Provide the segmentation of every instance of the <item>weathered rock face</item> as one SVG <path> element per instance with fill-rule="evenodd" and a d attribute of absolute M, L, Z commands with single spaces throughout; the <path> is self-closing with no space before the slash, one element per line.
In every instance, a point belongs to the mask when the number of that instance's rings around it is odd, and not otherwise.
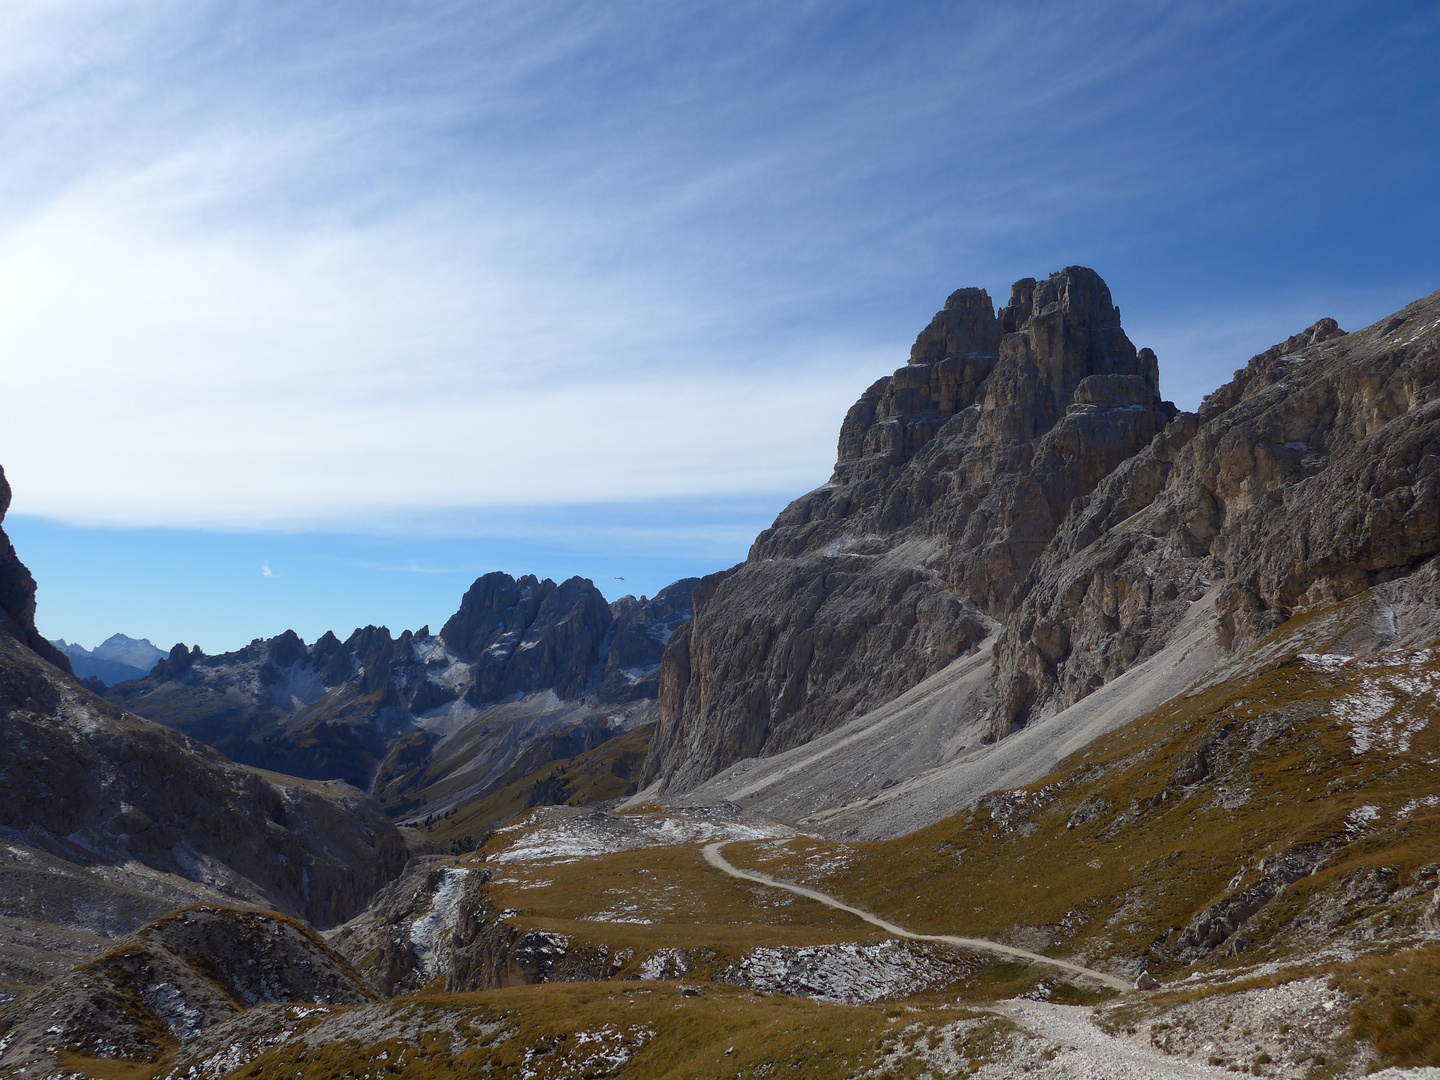
<path fill-rule="evenodd" d="M 659 724 L 646 770 L 646 782 L 663 779 L 670 791 L 686 790 L 739 758 L 786 750 L 903 691 L 972 648 L 1023 601 L 1030 571 L 1073 505 L 1162 431 L 1177 411 L 1159 398 L 1156 357 L 1130 344 L 1104 282 L 1091 270 L 1073 266 L 1042 281 L 1022 280 L 998 315 L 983 289 L 958 290 L 917 340 L 908 365 L 869 388 L 843 421 L 836 469 L 829 483 L 791 504 L 756 541 L 744 565 L 703 581 L 695 593 L 695 619 L 677 633 L 662 666 Z"/>
<path fill-rule="evenodd" d="M 209 1027 L 255 1005 L 278 1001 L 353 1006 L 374 999 L 354 971 L 313 933 L 299 924 L 267 914 L 206 906 L 179 911 L 145 927 L 115 949 L 49 983 L 32 996 L 0 1012 L 0 1067 L 54 1068 L 57 1053 L 78 1053 L 89 1057 L 154 1062 L 177 1043 L 186 1043 Z"/>
<path fill-rule="evenodd" d="M 474 665 L 474 681 L 466 696 L 474 705 L 493 703 L 506 697 L 552 689 L 563 698 L 581 697 L 589 687 L 589 676 L 612 618 L 608 603 L 587 579 L 573 578 L 559 585 L 527 575 L 517 581 L 498 571 L 478 579 L 464 597 L 458 612 L 446 623 L 441 636 L 459 657 Z"/>
<path fill-rule="evenodd" d="M 72 671 L 68 657 L 39 634 L 34 622 L 37 585 L 27 567 L 21 562 L 4 530 L 0 528 L 0 633 L 8 634 L 55 666 L 68 674 Z M 12 490 L 0 467 L 0 523 L 8 512 L 12 497 Z"/>
<path fill-rule="evenodd" d="M 1440 551 L 1440 299 L 1439 292 L 1360 332 L 1345 335 L 1329 318 L 1254 358 L 1231 382 L 1206 398 L 1198 414 L 1181 415 L 1145 450 L 1121 466 L 1075 507 L 1034 571 L 1028 596 L 995 645 L 1002 704 L 994 720 L 996 735 L 1077 700 L 1160 649 L 1190 603 L 1216 587 L 1220 645 L 1230 649 L 1258 640 L 1296 613 L 1342 600 L 1380 583 L 1405 578 L 1396 588 L 1435 592 L 1434 575 L 1414 573 Z"/>
<path fill-rule="evenodd" d="M 586 727 L 581 743 L 608 738 L 611 706 L 652 700 L 657 692 L 660 659 L 673 628 L 689 616 L 690 580 L 674 583 L 651 600 L 627 597 L 609 605 L 590 581 L 576 577 L 562 583 L 493 573 L 476 580 L 438 636 L 425 629 L 393 637 L 386 627 L 359 628 L 343 642 L 330 632 L 308 646 L 292 631 L 216 657 L 179 645 L 146 678 L 114 686 L 107 695 L 128 708 L 218 748 L 234 760 L 312 779 L 340 779 L 366 789 L 380 776 L 386 786 L 424 766 L 435 741 L 498 706 L 546 693 L 567 728 Z M 502 742 L 506 754 L 517 755 L 536 737 L 555 735 L 543 724 Z M 562 703 L 591 701 L 589 709 L 565 708 Z"/>
<path fill-rule="evenodd" d="M 0 835 L 83 866 L 102 861 L 124 865 L 132 860 L 166 874 L 202 881 L 228 895 L 303 916 L 318 925 L 331 925 L 363 907 L 372 893 L 399 872 L 407 857 L 404 843 L 374 802 L 352 788 L 285 781 L 232 764 L 210 749 L 100 700 L 11 639 L 0 637 L 0 782 L 7 795 L 0 803 Z"/>
<path fill-rule="evenodd" d="M 354 789 L 280 780 L 228 762 L 212 750 L 94 696 L 30 645 L 24 624 L 11 613 L 8 633 L 0 633 L 0 835 L 20 850 L 44 854 L 73 869 L 78 880 L 85 868 L 105 865 L 134 893 L 170 899 L 178 892 L 170 881 L 203 883 L 212 892 L 298 914 L 322 926 L 340 921 L 361 909 L 376 890 L 399 873 L 408 855 L 403 841 L 375 803 Z M 38 854 L 6 868 L 6 876 L 32 890 L 43 887 L 43 879 L 68 878 L 62 866 L 48 867 Z M 123 925 L 146 904 L 116 907 L 118 925 Z M 110 933 L 114 925 L 95 926 L 75 912 L 82 929 Z M 31 580 L 17 559 L 10 580 Z M 150 882 L 126 869 L 137 864 L 149 868 Z M 104 907 L 103 875 L 90 884 Z M 27 916 L 7 903 L 5 915 Z"/>
<path fill-rule="evenodd" d="M 375 989 L 386 996 L 409 994 L 428 988 L 456 993 L 551 981 L 595 981 L 615 977 L 634 952 L 614 953 L 606 946 L 573 946 L 567 936 L 540 930 L 518 930 L 495 906 L 485 888 L 494 875 L 488 867 L 451 865 L 447 859 L 415 860 L 404 876 L 378 895 L 368 910 L 345 925 L 333 936 L 335 949 L 353 963 Z"/>
<path fill-rule="evenodd" d="M 700 579 L 690 578 L 675 582 L 650 599 L 623 597 L 610 606 L 613 618 L 602 652 L 604 667 L 596 694 L 602 702 L 621 702 L 639 697 L 653 699 L 658 695 L 661 663 L 666 648 L 672 636 L 693 614 L 692 595 Z"/>

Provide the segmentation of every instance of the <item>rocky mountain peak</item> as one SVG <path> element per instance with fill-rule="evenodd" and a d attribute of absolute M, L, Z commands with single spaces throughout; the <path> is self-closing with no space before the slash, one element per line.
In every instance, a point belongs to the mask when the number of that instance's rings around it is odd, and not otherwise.
<path fill-rule="evenodd" d="M 1161 407 L 1157 358 L 1149 348 L 1137 351 L 1120 326 L 1120 315 L 1103 280 L 1092 269 L 1069 266 L 1041 281 L 1029 277 L 1013 284 L 1010 303 L 997 314 L 985 289 L 956 289 L 916 340 L 906 367 L 872 385 L 848 413 L 839 437 L 835 481 L 846 482 L 878 474 L 907 462 L 937 436 L 948 420 L 973 409 L 980 442 L 997 447 L 1016 440 L 1033 440 L 1052 428 L 1072 405 Z M 1111 405 L 1120 383 L 1077 397 L 1082 383 L 1098 375 L 1132 380 L 1118 394 L 1120 405 Z"/>
<path fill-rule="evenodd" d="M 1024 600 L 1029 572 L 1076 501 L 1153 440 L 1179 411 L 1160 399 L 1157 357 L 1128 340 L 1107 286 L 1094 270 L 1072 266 L 1044 278 L 1016 281 L 1009 304 L 997 314 L 985 289 L 957 289 L 919 336 L 906 365 L 867 389 L 842 423 L 831 482 L 793 502 L 757 539 L 745 564 L 696 591 L 694 623 L 676 636 L 661 679 L 661 718 L 646 775 L 686 787 L 736 759 L 796 745 L 909 688 L 974 648 Z"/>
<path fill-rule="evenodd" d="M 944 359 L 971 356 L 995 356 L 999 338 L 999 327 L 992 302 L 987 291 L 980 288 L 963 288 L 955 291 L 947 299 L 943 308 L 918 336 L 912 348 L 909 363 L 913 365 L 933 363 Z"/>

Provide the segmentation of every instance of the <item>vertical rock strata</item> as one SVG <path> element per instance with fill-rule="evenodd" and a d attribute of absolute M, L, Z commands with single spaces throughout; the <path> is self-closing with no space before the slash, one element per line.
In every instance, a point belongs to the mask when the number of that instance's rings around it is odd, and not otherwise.
<path fill-rule="evenodd" d="M 72 671 L 69 659 L 38 632 L 34 622 L 37 585 L 28 568 L 21 562 L 4 530 L 0 528 L 0 632 L 9 635 L 67 674 Z M 12 489 L 0 468 L 0 522 L 11 507 Z"/>
<path fill-rule="evenodd" d="M 703 580 L 694 593 L 695 618 L 676 633 L 661 668 L 661 719 L 646 768 L 646 782 L 663 778 L 668 791 L 683 791 L 739 759 L 796 746 L 914 685 L 978 644 L 1023 602 L 1029 573 L 1077 500 L 1153 440 L 1177 412 L 1159 398 L 1156 356 L 1130 343 L 1105 283 L 1091 270 L 1072 266 L 1042 281 L 1022 279 L 998 314 L 984 289 L 959 289 L 916 339 L 908 365 L 870 387 L 844 419 L 834 474 L 827 484 L 792 503 L 756 541 L 743 565 Z"/>
<path fill-rule="evenodd" d="M 1296 613 L 1328 605 L 1389 581 L 1384 623 L 1368 630 L 1381 648 L 1430 631 L 1440 598 L 1434 555 L 1440 551 L 1440 303 L 1439 292 L 1364 330 L 1347 335 L 1329 318 L 1260 355 L 1204 401 L 1198 414 L 1182 414 L 1148 447 L 1117 469 L 1074 509 L 1034 570 L 1027 598 L 996 641 L 997 686 L 1003 699 L 994 721 L 998 734 L 1072 703 L 1159 650 L 1191 601 L 1215 588 L 1220 646 L 1231 649 L 1257 641 Z"/>
<path fill-rule="evenodd" d="M 1385 584 L 1378 620 L 1358 648 L 1430 642 L 1440 594 L 1440 292 L 1352 335 L 1327 318 L 1255 358 L 1191 414 L 1159 400 L 1156 357 L 1128 342 L 1105 285 L 1092 271 L 1072 267 L 1041 282 L 1021 280 L 998 315 L 981 289 L 957 291 L 917 339 L 907 366 L 870 387 L 845 418 L 831 482 L 791 504 L 756 541 L 746 562 L 696 589 L 694 622 L 678 631 L 662 665 L 659 724 L 645 778 L 682 792 L 741 758 L 784 751 L 898 695 L 995 632 L 989 736 L 996 739 L 1072 704 L 1161 650 L 1192 603 L 1213 593 L 1217 644 L 1225 651 L 1251 645 L 1290 618 Z"/>

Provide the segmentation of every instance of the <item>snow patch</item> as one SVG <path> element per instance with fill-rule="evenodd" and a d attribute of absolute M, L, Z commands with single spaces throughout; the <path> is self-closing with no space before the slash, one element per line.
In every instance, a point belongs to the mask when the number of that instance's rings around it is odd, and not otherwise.
<path fill-rule="evenodd" d="M 1379 807 L 1367 804 L 1356 808 L 1347 815 L 1345 825 L 1346 841 L 1353 841 L 1366 831 L 1369 826 L 1378 821 L 1381 815 Z"/>
<path fill-rule="evenodd" d="M 465 880 L 471 871 L 467 868 L 451 867 L 443 871 L 444 879 L 435 892 L 429 910 L 411 924 L 410 938 L 427 979 L 433 978 L 438 971 L 442 960 L 442 945 L 448 943 L 448 933 L 454 929 L 459 917 L 458 902 L 463 893 Z"/>

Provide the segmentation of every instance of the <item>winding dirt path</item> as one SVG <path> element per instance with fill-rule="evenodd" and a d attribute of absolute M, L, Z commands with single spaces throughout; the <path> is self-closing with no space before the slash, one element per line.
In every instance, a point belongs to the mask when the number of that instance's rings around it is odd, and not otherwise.
<path fill-rule="evenodd" d="M 1098 971 L 1022 949 L 985 940 L 958 936 L 914 933 L 863 910 L 847 904 L 823 892 L 735 867 L 722 856 L 721 850 L 729 841 L 720 841 L 704 846 L 702 854 L 706 862 L 732 877 L 791 892 L 853 915 L 897 937 L 914 940 L 937 942 L 1053 967 L 1100 983 L 1123 992 L 1129 992 L 1134 989 L 1128 981 Z"/>

